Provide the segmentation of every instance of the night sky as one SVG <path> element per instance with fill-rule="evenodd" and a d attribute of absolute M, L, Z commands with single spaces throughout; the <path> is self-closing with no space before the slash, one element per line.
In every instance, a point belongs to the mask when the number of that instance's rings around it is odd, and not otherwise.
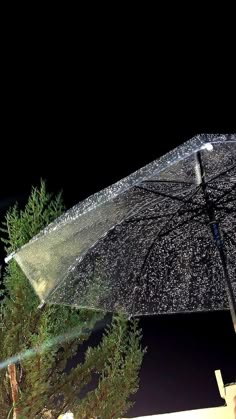
<path fill-rule="evenodd" d="M 180 93 L 169 97 L 167 93 L 160 98 L 158 92 L 146 94 L 135 88 L 135 83 L 127 90 L 113 80 L 110 89 L 108 81 L 104 92 L 103 81 L 89 79 L 89 88 L 87 89 L 82 79 L 83 94 L 68 80 L 68 84 L 59 89 L 52 76 L 45 86 L 40 76 L 37 80 L 32 78 L 33 87 L 27 86 L 27 92 L 19 79 L 12 81 L 12 93 L 6 100 L 3 145 L 1 149 L 0 184 L 0 210 L 2 218 L 6 208 L 17 200 L 23 206 L 32 185 L 38 185 L 41 177 L 47 181 L 48 189 L 57 192 L 63 188 L 65 201 L 68 208 L 95 192 L 111 184 L 157 158 L 181 143 L 202 132 L 236 132 L 229 123 L 224 124 L 219 121 L 217 112 L 210 116 L 208 111 L 209 103 L 197 108 L 192 95 L 183 108 L 179 109 Z M 234 358 L 236 341 L 229 312 L 207 313 L 148 317 L 141 319 L 140 324 L 143 329 L 143 345 L 148 347 L 141 373 L 140 389 L 135 398 L 137 402 L 131 414 L 141 415 L 215 406 L 222 404 L 214 376 L 214 369 L 221 369 L 224 381 L 229 383 L 235 379 L 236 368 Z M 95 342 L 98 336 L 94 336 L 91 342 Z M 1 260 L 3 260 L 3 252 L 1 248 Z"/>

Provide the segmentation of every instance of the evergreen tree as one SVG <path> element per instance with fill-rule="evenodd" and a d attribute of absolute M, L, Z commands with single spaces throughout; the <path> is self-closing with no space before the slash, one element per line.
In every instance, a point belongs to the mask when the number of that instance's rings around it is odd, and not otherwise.
<path fill-rule="evenodd" d="M 14 417 L 32 419 L 46 417 L 46 412 L 51 412 L 51 417 L 55 418 L 69 410 L 73 411 L 75 418 L 83 419 L 92 418 L 120 418 L 131 406 L 130 397 L 138 390 L 138 376 L 144 353 L 140 346 L 141 336 L 136 319 L 129 322 L 123 314 L 114 315 L 111 325 L 107 328 L 99 345 L 86 350 L 84 361 L 79 363 L 73 368 L 66 370 L 67 363 L 77 352 L 80 345 L 88 339 L 96 323 L 104 318 L 104 314 L 90 310 L 80 310 L 60 305 L 45 305 L 40 310 L 38 297 L 18 265 L 13 259 L 7 267 L 4 276 L 4 297 L 0 307 L 0 362 L 9 359 L 9 367 L 0 369 L 0 418 Z M 54 197 L 46 191 L 45 183 L 43 181 L 39 188 L 33 188 L 27 204 L 23 210 L 16 205 L 7 212 L 3 232 L 6 254 L 11 253 L 27 242 L 36 234 L 64 211 L 64 206 L 61 194 Z M 98 378 L 98 383 L 94 389 L 86 392 L 86 386 L 93 381 L 95 374 Z M 16 354 L 20 354 L 17 359 L 10 358 Z M 85 391 L 83 397 L 79 396 Z"/>

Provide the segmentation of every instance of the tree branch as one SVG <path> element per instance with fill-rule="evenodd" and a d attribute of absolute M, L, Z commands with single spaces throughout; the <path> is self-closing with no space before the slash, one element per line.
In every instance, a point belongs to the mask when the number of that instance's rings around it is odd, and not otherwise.
<path fill-rule="evenodd" d="M 19 410 L 16 406 L 19 396 L 19 389 L 17 381 L 16 372 L 16 366 L 14 363 L 8 365 L 8 370 L 11 388 L 11 392 L 13 405 L 14 406 L 13 413 L 13 419 L 19 419 Z"/>

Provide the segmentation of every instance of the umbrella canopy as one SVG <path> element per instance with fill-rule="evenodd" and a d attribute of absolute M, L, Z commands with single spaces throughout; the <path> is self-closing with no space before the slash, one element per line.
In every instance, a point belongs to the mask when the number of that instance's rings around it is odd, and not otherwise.
<path fill-rule="evenodd" d="M 205 134 L 197 136 L 160 158 L 115 184 L 92 196 L 72 208 L 45 229 L 10 257 L 14 257 L 31 282 L 36 292 L 42 301 L 112 311 L 120 309 L 134 315 L 230 309 L 233 317 L 235 313 L 236 279 L 236 134 L 220 135 Z"/>

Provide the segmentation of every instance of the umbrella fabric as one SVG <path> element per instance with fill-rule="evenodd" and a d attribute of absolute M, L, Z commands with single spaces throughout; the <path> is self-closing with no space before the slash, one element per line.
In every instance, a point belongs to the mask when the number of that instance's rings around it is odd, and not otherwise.
<path fill-rule="evenodd" d="M 226 267 L 231 289 L 231 300 L 236 298 L 236 134 L 220 135 L 205 134 L 197 136 L 160 158 L 115 184 L 81 202 L 56 220 L 10 257 L 14 257 L 31 282 L 40 299 L 47 302 L 112 311 L 120 309 L 130 314 L 137 315 L 229 309 L 228 295 L 229 291 L 224 280 Z M 219 242 L 224 248 L 225 268 L 219 253 Z M 209 219 L 209 205 L 216 223 Z"/>

